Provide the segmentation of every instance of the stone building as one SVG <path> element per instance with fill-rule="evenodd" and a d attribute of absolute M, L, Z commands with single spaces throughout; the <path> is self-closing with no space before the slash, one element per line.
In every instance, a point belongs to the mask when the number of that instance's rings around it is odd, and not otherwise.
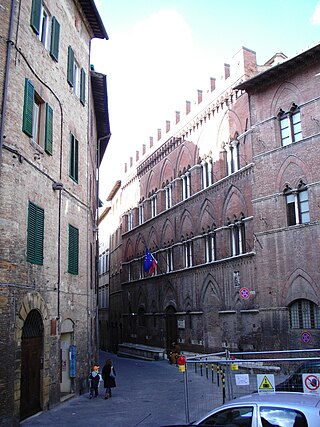
<path fill-rule="evenodd" d="M 57 2 L 39 0 L 13 1 L 2 2 L 1 10 L 1 60 L 1 91 L 0 238 L 0 294 L 1 316 L 0 326 L 1 348 L 0 388 L 3 397 L 0 406 L 0 425 L 17 426 L 19 421 L 41 410 L 47 410 L 68 396 L 83 391 L 90 366 L 97 356 L 97 323 L 96 312 L 97 290 L 97 187 L 96 173 L 110 138 L 107 102 L 106 76 L 95 72 L 90 66 L 90 46 L 92 38 L 109 38 L 93 1 L 64 0 Z"/>
<path fill-rule="evenodd" d="M 319 82 L 318 46 L 291 59 L 280 53 L 262 66 L 257 66 L 255 53 L 243 47 L 224 68 L 223 79 L 211 79 L 211 87 L 206 97 L 200 90 L 195 105 L 187 100 L 184 114 L 177 112 L 174 125 L 167 121 L 164 136 L 159 129 L 156 144 L 150 137 L 150 148 L 140 160 L 126 168 L 126 176 L 122 179 L 121 195 L 123 217 L 117 232 L 122 236 L 110 245 L 110 326 L 116 342 L 143 344 L 169 349 L 174 340 L 186 351 L 211 352 L 227 347 L 234 350 L 253 350 L 313 347 L 319 337 L 319 276 L 317 257 L 319 250 L 319 208 L 316 201 L 319 188 L 319 170 L 317 166 L 319 135 Z M 147 249 L 156 261 L 155 271 L 144 266 Z M 121 249 L 122 261 L 113 262 L 112 252 Z"/>

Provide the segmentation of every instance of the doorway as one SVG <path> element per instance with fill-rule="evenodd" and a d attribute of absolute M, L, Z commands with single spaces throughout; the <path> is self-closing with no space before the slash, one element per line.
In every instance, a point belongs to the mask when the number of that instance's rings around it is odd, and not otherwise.
<path fill-rule="evenodd" d="M 173 342 L 177 343 L 178 333 L 176 314 L 176 309 L 172 306 L 168 306 L 165 311 L 166 327 L 166 347 L 168 352 L 172 347 Z"/>
<path fill-rule="evenodd" d="M 21 358 L 20 407 L 20 420 L 30 417 L 41 410 L 41 371 L 43 368 L 43 324 L 41 314 L 36 310 L 31 310 L 26 319 L 22 330 L 21 349 Z"/>

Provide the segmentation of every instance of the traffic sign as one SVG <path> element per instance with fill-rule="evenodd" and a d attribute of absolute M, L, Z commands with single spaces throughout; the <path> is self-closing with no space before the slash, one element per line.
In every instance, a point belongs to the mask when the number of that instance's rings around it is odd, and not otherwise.
<path fill-rule="evenodd" d="M 275 390 L 275 386 L 274 375 L 272 374 L 257 374 L 257 378 L 258 390 L 259 393 L 270 392 L 274 392 Z"/>
<path fill-rule="evenodd" d="M 312 336 L 311 338 L 311 333 L 308 331 L 303 331 L 301 335 L 301 340 L 303 344 L 307 344 L 310 343 Z"/>
<path fill-rule="evenodd" d="M 309 393 L 320 394 L 320 376 L 315 374 L 303 374 L 303 383 L 304 393 Z"/>
<path fill-rule="evenodd" d="M 244 287 L 242 287 L 239 292 L 241 298 L 244 299 L 249 299 L 250 295 L 250 292 L 248 288 Z"/>

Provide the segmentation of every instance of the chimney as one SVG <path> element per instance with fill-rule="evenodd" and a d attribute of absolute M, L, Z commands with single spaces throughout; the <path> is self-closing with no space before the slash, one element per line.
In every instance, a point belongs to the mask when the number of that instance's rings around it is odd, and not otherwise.
<path fill-rule="evenodd" d="M 137 149 L 136 154 L 136 162 L 139 161 L 139 152 Z"/>
<path fill-rule="evenodd" d="M 167 134 L 170 130 L 170 121 L 167 120 L 166 123 L 166 132 Z"/>
<path fill-rule="evenodd" d="M 153 137 L 151 136 L 149 137 L 150 143 L 150 148 L 153 147 Z"/>
<path fill-rule="evenodd" d="M 124 166 L 124 172 L 127 173 L 128 167 L 127 168 L 127 163 L 125 163 Z"/>
<path fill-rule="evenodd" d="M 191 109 L 191 103 L 190 101 L 186 101 L 186 115 L 188 115 L 190 113 Z"/>
<path fill-rule="evenodd" d="M 159 141 L 161 138 L 161 129 L 158 129 L 157 132 L 157 140 Z"/>
<path fill-rule="evenodd" d="M 133 157 L 130 157 L 130 169 L 133 165 Z"/>
<path fill-rule="evenodd" d="M 210 84 L 211 92 L 215 90 L 216 86 L 216 79 L 212 77 L 210 79 Z"/>
<path fill-rule="evenodd" d="M 198 103 L 199 105 L 202 101 L 202 94 L 203 94 L 202 90 L 197 90 L 198 99 Z"/>
<path fill-rule="evenodd" d="M 180 122 L 180 111 L 176 111 L 176 124 Z"/>
<path fill-rule="evenodd" d="M 146 151 L 146 146 L 144 143 L 142 146 L 142 155 L 145 155 Z"/>
<path fill-rule="evenodd" d="M 224 64 L 224 68 L 225 80 L 230 76 L 230 64 Z"/>

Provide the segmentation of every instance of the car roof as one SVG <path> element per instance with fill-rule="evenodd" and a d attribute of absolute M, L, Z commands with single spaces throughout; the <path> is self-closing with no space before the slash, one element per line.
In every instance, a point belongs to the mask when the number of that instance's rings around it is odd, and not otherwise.
<path fill-rule="evenodd" d="M 254 393 L 250 395 L 243 396 L 231 401 L 225 404 L 229 406 L 233 404 L 257 404 L 262 405 L 267 404 L 271 404 L 275 406 L 283 406 L 284 404 L 289 405 L 295 406 L 314 407 L 320 406 L 320 396 L 316 394 L 312 394 L 293 392 L 280 392 L 260 393 Z"/>

